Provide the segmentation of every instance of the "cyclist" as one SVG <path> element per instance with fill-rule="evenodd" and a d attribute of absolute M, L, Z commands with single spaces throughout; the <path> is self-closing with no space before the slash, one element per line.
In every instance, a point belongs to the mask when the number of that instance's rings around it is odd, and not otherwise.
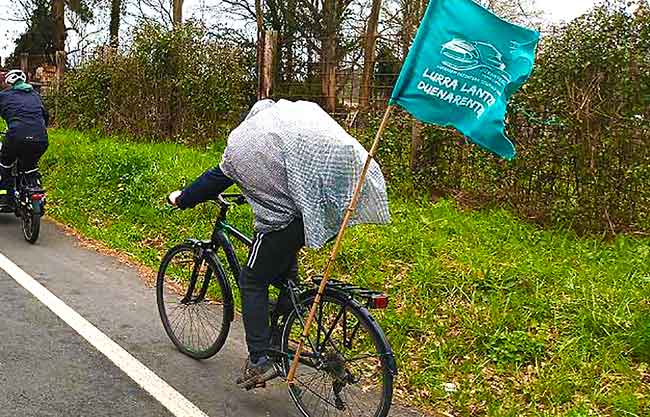
<path fill-rule="evenodd" d="M 32 183 L 38 184 L 39 178 L 37 166 L 39 159 L 45 152 L 48 146 L 48 139 L 47 128 L 49 121 L 49 115 L 40 96 L 34 89 L 32 85 L 27 83 L 27 76 L 22 70 L 11 70 L 5 74 L 4 81 L 8 88 L 0 93 L 0 116 L 6 121 L 8 129 L 6 134 L 4 143 L 0 151 L 0 205 L 7 205 L 11 204 L 10 192 L 12 187 L 10 174 L 12 165 L 20 159 L 21 168 Z"/>
<path fill-rule="evenodd" d="M 220 165 L 207 171 L 184 190 L 170 193 L 169 201 L 180 208 L 189 208 L 216 197 L 231 185 L 237 184 L 252 207 L 255 217 L 255 234 L 251 251 L 239 278 L 242 301 L 242 312 L 249 355 L 237 384 L 246 388 L 252 388 L 278 375 L 278 371 L 267 354 L 271 342 L 268 287 L 277 281 L 295 277 L 297 273 L 297 253 L 305 245 L 318 248 L 336 234 L 367 153 L 361 146 L 315 103 L 263 100 L 255 104 L 245 119 L 229 136 Z M 353 223 L 383 223 L 389 220 L 384 179 L 378 165 L 373 162 Z M 277 308 L 282 308 L 287 299 L 280 294 Z"/>

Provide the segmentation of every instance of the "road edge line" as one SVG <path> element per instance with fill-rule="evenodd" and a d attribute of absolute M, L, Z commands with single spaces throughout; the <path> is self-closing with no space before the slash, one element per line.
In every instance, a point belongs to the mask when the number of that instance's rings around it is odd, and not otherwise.
<path fill-rule="evenodd" d="M 209 417 L 205 413 L 122 347 L 107 336 L 88 321 L 4 255 L 0 252 L 0 268 L 79 334 L 83 338 L 105 356 L 143 389 L 159 402 L 176 417 Z"/>

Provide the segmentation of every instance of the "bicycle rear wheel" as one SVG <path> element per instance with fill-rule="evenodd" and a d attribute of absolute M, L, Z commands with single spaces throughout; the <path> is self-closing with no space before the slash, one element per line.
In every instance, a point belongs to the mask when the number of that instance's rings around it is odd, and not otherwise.
<path fill-rule="evenodd" d="M 324 295 L 309 333 L 295 378 L 295 385 L 288 390 L 298 409 L 307 417 L 325 416 L 386 417 L 391 406 L 393 389 L 392 354 L 381 332 L 367 310 L 354 301 L 337 294 L 329 293 Z M 310 296 L 301 303 L 298 314 L 295 310 L 288 316 L 284 326 L 282 348 L 283 352 L 295 352 L 302 332 L 303 326 L 314 298 Z M 284 359 L 284 371 L 288 373 L 292 355 Z"/>
<path fill-rule="evenodd" d="M 164 256 L 159 269 L 156 287 L 158 309 L 165 331 L 177 348 L 183 353 L 195 359 L 206 359 L 216 354 L 225 343 L 233 316 L 232 292 L 225 278 L 225 274 L 221 266 L 211 253 L 186 242 L 171 249 Z"/>

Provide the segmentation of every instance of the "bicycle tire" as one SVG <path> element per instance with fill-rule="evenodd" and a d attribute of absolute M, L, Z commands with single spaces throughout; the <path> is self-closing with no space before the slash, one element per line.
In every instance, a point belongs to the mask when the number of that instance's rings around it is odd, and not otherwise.
<path fill-rule="evenodd" d="M 227 338 L 234 313 L 234 309 L 231 289 L 225 278 L 225 274 L 221 265 L 211 252 L 202 250 L 199 252 L 195 245 L 188 243 L 183 243 L 172 248 L 166 253 L 161 262 L 157 277 L 156 288 L 158 310 L 166 333 L 180 352 L 195 359 L 206 359 L 215 355 L 223 346 Z M 187 295 L 190 279 L 183 274 L 182 270 L 198 271 L 199 275 L 203 271 L 203 276 L 197 279 L 197 284 L 191 296 L 195 296 L 197 289 L 202 287 L 207 276 L 209 280 L 208 284 L 217 283 L 209 288 L 210 294 L 199 302 L 182 302 Z M 187 320 L 182 318 L 170 317 L 172 301 L 176 297 L 183 297 L 174 308 L 180 314 L 189 313 L 189 331 L 196 330 L 214 330 L 213 334 L 203 339 L 197 335 L 197 341 L 202 344 L 198 346 L 193 346 L 194 336 L 185 334 Z M 191 266 L 188 270 L 181 266 L 177 268 L 173 262 L 182 255 L 186 257 L 178 260 Z M 201 322 L 195 325 L 192 316 L 193 312 L 195 318 Z M 179 328 L 182 322 L 183 327 Z M 191 257 L 191 261 L 186 258 Z"/>
<path fill-rule="evenodd" d="M 367 310 L 358 303 L 344 295 L 337 292 L 327 290 L 321 301 L 323 307 L 329 304 L 335 305 L 352 314 L 354 319 L 350 321 L 348 317 L 343 318 L 345 322 L 353 322 L 355 319 L 366 332 L 373 347 L 377 358 L 374 362 L 380 365 L 381 369 L 377 375 L 382 385 L 380 389 L 380 396 L 373 411 L 368 400 L 367 391 L 363 392 L 362 386 L 355 387 L 360 381 L 345 386 L 338 394 L 332 394 L 336 389 L 333 381 L 331 390 L 327 387 L 327 383 L 335 380 L 339 376 L 333 376 L 331 371 L 320 371 L 304 364 L 312 359 L 301 360 L 293 387 L 289 387 L 289 393 L 296 406 L 305 417 L 328 416 L 387 417 L 392 402 L 394 373 L 387 353 L 392 352 L 384 337 L 383 332 Z M 287 317 L 284 323 L 282 342 L 282 352 L 289 352 L 296 347 L 297 329 L 300 333 L 303 328 L 299 320 L 295 327 L 298 314 L 295 308 Z M 298 309 L 302 317 L 306 317 L 315 297 L 313 292 L 300 300 Z M 326 391 L 332 391 L 331 396 L 326 398 L 324 393 L 319 393 L 306 386 L 307 381 L 315 382 L 319 378 L 325 382 Z M 343 395 L 348 402 L 348 406 L 344 409 L 337 408 L 338 403 L 335 397 L 341 398 L 341 394 L 348 386 L 354 389 Z M 292 354 L 286 355 L 282 365 L 286 376 L 289 370 Z M 319 404 L 319 399 L 328 410 L 310 411 Z M 353 372 L 348 368 L 351 362 L 344 365 L 347 378 L 360 370 Z M 313 334 L 315 327 L 318 332 L 318 316 L 313 323 L 310 333 L 310 339 Z M 313 352 L 312 346 L 307 342 L 303 352 Z M 341 375 L 340 366 L 335 366 L 337 375 Z M 322 324 L 323 338 L 327 339 L 325 328 Z M 310 401 L 306 394 L 310 394 L 315 400 Z M 315 376 L 318 372 L 322 372 L 321 377 Z M 317 315 L 322 314 L 322 310 L 318 309 Z M 311 370 L 311 374 L 305 373 L 307 369 Z M 333 320 L 333 327 L 338 324 Z M 349 410 L 355 408 L 354 412 Z"/>
<path fill-rule="evenodd" d="M 28 243 L 34 244 L 38 239 L 40 232 L 40 223 L 41 217 L 40 215 L 27 210 L 24 210 L 21 216 L 21 221 L 23 236 Z"/>

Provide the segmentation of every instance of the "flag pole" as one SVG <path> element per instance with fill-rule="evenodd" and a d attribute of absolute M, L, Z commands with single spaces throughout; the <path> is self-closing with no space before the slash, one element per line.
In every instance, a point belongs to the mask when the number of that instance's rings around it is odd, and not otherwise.
<path fill-rule="evenodd" d="M 387 124 L 390 115 L 394 106 L 390 103 L 385 112 L 376 135 L 350 202 L 349 207 L 347 208 L 338 232 L 336 240 L 333 247 L 322 278 L 315 298 L 304 326 L 300 341 L 287 376 L 287 382 L 290 388 L 295 384 L 295 376 L 300 357 L 304 346 L 304 342 L 307 337 L 315 315 L 326 287 L 347 226 L 356 208 L 359 196 L 361 192 L 371 162 L 376 154 L 383 131 Z"/>

